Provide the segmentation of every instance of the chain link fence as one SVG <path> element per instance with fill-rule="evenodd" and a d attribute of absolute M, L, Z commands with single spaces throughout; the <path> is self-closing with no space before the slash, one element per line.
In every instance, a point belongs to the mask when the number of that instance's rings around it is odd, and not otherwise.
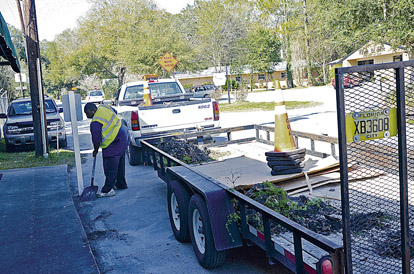
<path fill-rule="evenodd" d="M 409 273 L 410 255 L 414 253 L 411 228 L 414 220 L 408 213 L 414 211 L 414 155 L 413 151 L 414 139 L 414 62 L 395 63 L 337 69 L 336 77 L 339 102 L 340 140 L 342 153 L 341 158 L 343 219 L 345 226 L 344 242 L 347 273 Z"/>

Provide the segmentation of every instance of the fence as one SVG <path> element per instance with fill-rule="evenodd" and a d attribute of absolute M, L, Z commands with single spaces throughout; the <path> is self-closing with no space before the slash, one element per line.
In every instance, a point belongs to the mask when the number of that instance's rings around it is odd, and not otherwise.
<path fill-rule="evenodd" d="M 414 143 L 414 61 L 402 62 L 354 67 L 338 68 L 335 75 L 338 104 L 339 141 L 341 170 L 341 193 L 344 230 L 345 265 L 346 273 L 410 273 L 410 254 L 414 254 L 413 243 L 409 227 L 414 227 L 414 218 L 408 214 L 414 211 L 414 152 L 412 148 Z"/>

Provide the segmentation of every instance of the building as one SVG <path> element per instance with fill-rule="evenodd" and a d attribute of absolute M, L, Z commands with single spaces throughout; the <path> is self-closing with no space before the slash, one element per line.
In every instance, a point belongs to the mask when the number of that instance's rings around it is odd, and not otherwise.
<path fill-rule="evenodd" d="M 271 73 L 262 73 L 252 72 L 248 69 L 244 69 L 239 73 L 234 72 L 230 73 L 230 69 L 228 72 L 231 78 L 239 82 L 245 82 L 248 86 L 252 79 L 256 87 L 261 87 L 261 85 L 267 85 L 270 89 L 273 84 L 273 80 L 279 80 L 282 86 L 286 84 L 286 62 L 282 62 L 277 64 L 272 68 L 273 72 Z M 196 86 L 194 85 L 211 84 L 216 83 L 217 78 L 225 79 L 226 67 L 216 68 L 218 67 L 212 67 L 205 70 L 193 73 L 175 73 L 175 78 L 179 80 L 183 86 L 191 85 Z"/>
<path fill-rule="evenodd" d="M 389 44 L 370 41 L 356 50 L 352 52 L 343 58 L 334 61 L 329 63 L 331 70 L 332 68 L 331 75 L 333 78 L 333 69 L 337 67 L 344 67 L 364 65 L 386 63 L 392 62 L 405 61 L 414 59 L 414 56 L 407 52 L 404 47 L 400 47 L 393 49 Z"/>

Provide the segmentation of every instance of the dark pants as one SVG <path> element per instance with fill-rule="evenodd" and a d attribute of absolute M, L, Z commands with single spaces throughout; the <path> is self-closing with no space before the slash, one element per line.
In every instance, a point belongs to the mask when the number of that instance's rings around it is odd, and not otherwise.
<path fill-rule="evenodd" d="M 103 164 L 105 177 L 105 183 L 102 189 L 102 193 L 107 193 L 115 186 L 120 189 L 124 189 L 128 187 L 125 178 L 125 153 L 123 153 L 122 156 L 103 157 Z"/>

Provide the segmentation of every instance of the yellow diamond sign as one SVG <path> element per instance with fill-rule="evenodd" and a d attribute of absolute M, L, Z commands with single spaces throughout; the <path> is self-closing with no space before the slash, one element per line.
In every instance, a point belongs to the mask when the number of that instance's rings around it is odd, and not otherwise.
<path fill-rule="evenodd" d="M 163 55 L 165 56 L 160 57 L 159 62 L 159 63 L 163 68 L 169 72 L 171 72 L 178 62 L 171 54 L 172 53 L 167 52 Z"/>

